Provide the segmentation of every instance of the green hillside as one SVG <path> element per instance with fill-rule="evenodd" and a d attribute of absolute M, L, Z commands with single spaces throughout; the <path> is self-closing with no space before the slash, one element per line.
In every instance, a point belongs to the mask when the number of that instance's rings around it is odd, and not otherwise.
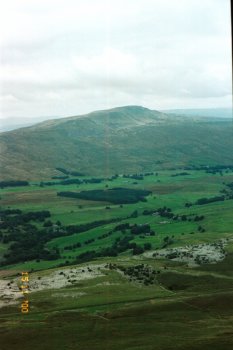
<path fill-rule="evenodd" d="M 88 175 L 108 175 L 116 173 L 129 173 L 153 170 L 157 168 L 167 168 L 205 164 L 232 164 L 233 142 L 231 128 L 231 121 L 214 119 L 206 121 L 202 119 L 179 116 L 169 116 L 163 113 L 136 106 L 129 106 L 91 113 L 87 115 L 60 119 L 44 122 L 37 125 L 8 132 L 1 133 L 0 138 L 0 168 L 1 179 L 18 179 L 22 180 L 45 179 L 60 174 L 54 168 L 61 167 L 82 172 Z"/>
<path fill-rule="evenodd" d="M 80 176 L 77 183 L 74 178 L 65 183 L 61 181 L 5 182 L 0 188 L 0 328 L 1 350 L 33 349 L 38 350 L 103 350 L 187 350 L 230 350 L 233 346 L 232 330 L 233 274 L 233 167 L 220 166 L 196 170 L 161 170 L 139 176 L 135 174 L 116 176 L 93 183 L 89 177 Z M 22 294 L 22 273 L 28 274 L 29 289 L 28 294 Z M 131 195 L 146 194 L 138 202 L 125 200 Z M 117 192 L 120 202 L 115 203 L 116 196 L 105 195 L 110 192 Z M 26 301 L 28 306 L 24 314 L 22 307 Z M 62 191 L 65 196 L 58 196 Z"/>

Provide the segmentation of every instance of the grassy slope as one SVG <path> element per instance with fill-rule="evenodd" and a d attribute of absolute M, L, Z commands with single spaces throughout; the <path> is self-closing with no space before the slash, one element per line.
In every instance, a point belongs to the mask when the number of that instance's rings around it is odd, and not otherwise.
<path fill-rule="evenodd" d="M 155 349 L 167 350 L 204 349 L 231 349 L 233 344 L 232 333 L 233 322 L 231 309 L 232 301 L 233 280 L 223 277 L 211 277 L 198 270 L 194 271 L 183 267 L 171 264 L 160 276 L 159 283 L 148 287 L 138 285 L 129 281 L 113 271 L 102 277 L 55 291 L 45 291 L 33 293 L 29 296 L 31 308 L 28 315 L 21 315 L 18 309 L 18 305 L 2 309 L 0 319 L 1 349 L 45 349 L 72 349 L 113 350 L 120 349 L 124 350 Z M 168 286 L 175 282 L 179 288 L 174 292 L 167 290 Z M 157 268 L 161 268 L 161 263 L 144 260 Z M 81 292 L 86 293 L 80 297 L 74 297 Z M 227 267 L 232 269 L 232 260 Z M 102 285 L 107 282 L 114 284 Z M 125 261 L 126 265 L 132 263 Z"/>
<path fill-rule="evenodd" d="M 174 246 L 217 240 L 221 237 L 227 237 L 232 231 L 232 200 L 187 208 L 183 205 L 187 202 L 195 202 L 198 198 L 218 195 L 220 190 L 224 188 L 223 182 L 232 182 L 233 176 L 230 172 L 223 176 L 208 174 L 202 171 L 189 171 L 191 175 L 172 177 L 173 171 L 161 171 L 158 176 L 147 176 L 135 186 L 132 179 L 119 178 L 111 182 L 107 181 L 100 184 L 89 184 L 61 186 L 56 185 L 42 188 L 36 185 L 15 190 L 8 188 L 1 190 L 1 203 L 3 207 L 19 208 L 26 211 L 47 209 L 51 211 L 53 222 L 60 220 L 63 225 L 78 224 L 113 218 L 127 218 L 134 210 L 138 210 L 138 218 L 127 219 L 123 222 L 142 224 L 148 222 L 156 233 L 156 236 L 141 238 L 135 235 L 134 242 L 142 246 L 146 243 L 151 243 L 153 248 L 160 248 L 163 243 L 163 239 L 167 236 L 174 238 Z M 106 225 L 82 233 L 54 239 L 47 244 L 48 248 L 55 247 L 61 249 L 62 260 L 44 262 L 26 262 L 9 268 L 13 268 L 42 269 L 56 265 L 67 260 L 72 261 L 79 254 L 89 250 L 97 250 L 111 245 L 118 236 L 122 237 L 122 233 L 118 232 L 106 238 L 98 240 L 99 236 L 112 230 L 116 225 L 115 223 Z M 108 203 L 87 201 L 56 196 L 56 192 L 62 190 L 84 190 L 98 188 L 105 188 L 106 184 L 110 187 L 122 187 L 145 188 L 153 191 L 145 203 L 141 202 L 134 204 L 123 205 L 123 209 L 118 205 L 110 205 L 111 209 L 106 209 Z M 142 216 L 143 209 L 155 209 L 164 206 L 170 207 L 175 214 L 198 215 L 204 215 L 205 219 L 201 222 L 187 221 L 173 221 L 157 216 Z M 82 244 L 81 248 L 76 248 L 68 251 L 63 248 L 78 242 Z M 200 224 L 206 229 L 205 233 L 199 233 L 197 229 Z M 87 245 L 83 242 L 93 237 L 95 241 Z M 219 218 L 218 212 L 222 212 Z"/>
<path fill-rule="evenodd" d="M 170 116 L 140 107 L 121 107 L 109 111 L 95 112 L 83 117 L 77 117 L 45 122 L 35 126 L 4 133 L 0 135 L 1 162 L 1 179 L 7 179 L 11 178 L 30 179 L 46 178 L 57 173 L 53 170 L 58 166 L 91 174 L 99 175 L 117 173 L 131 173 L 154 169 L 157 163 L 165 167 L 195 164 L 224 164 L 232 163 L 232 148 L 231 121 L 202 120 Z"/>
<path fill-rule="evenodd" d="M 29 294 L 31 308 L 28 315 L 21 315 L 18 304 L 1 309 L 0 326 L 1 350 L 11 349 L 60 350 L 66 349 L 83 350 L 155 350 L 207 350 L 232 350 L 233 342 L 232 332 L 233 322 L 232 315 L 233 267 L 233 243 L 226 247 L 230 254 L 224 261 L 214 265 L 206 265 L 193 269 L 176 262 L 137 257 L 131 260 L 127 254 L 113 258 L 101 258 L 96 263 L 114 262 L 126 266 L 130 266 L 143 262 L 162 272 L 157 278 L 158 283 L 150 286 L 142 286 L 128 280 L 114 271 L 108 271 L 107 275 L 57 290 L 46 290 Z M 107 183 L 91 185 L 42 187 L 36 185 L 23 188 L 1 190 L 1 207 L 21 208 L 26 211 L 30 210 L 49 209 L 52 214 L 52 221 L 61 220 L 63 224 L 88 222 L 104 218 L 126 216 L 138 208 L 139 217 L 126 221 L 141 223 L 149 222 L 158 234 L 144 239 L 136 237 L 135 241 L 140 244 L 151 242 L 154 247 L 160 246 L 164 237 L 174 235 L 176 245 L 215 241 L 224 236 L 232 237 L 232 214 L 233 200 L 188 208 L 183 207 L 186 201 L 194 201 L 198 198 L 216 196 L 224 186 L 222 181 L 231 182 L 233 178 L 232 172 L 223 176 L 207 174 L 202 171 L 192 171 L 190 176 L 171 177 L 172 171 L 160 171 L 158 176 L 149 176 L 133 185 L 134 180 L 119 178 L 112 183 L 108 182 L 108 186 L 119 186 L 144 188 L 153 190 L 153 195 L 148 197 L 148 202 L 122 206 L 110 205 L 111 210 L 106 210 L 104 203 L 92 202 L 56 197 L 56 191 L 65 190 L 104 188 Z M 176 213 L 205 215 L 205 219 L 201 223 L 206 229 L 205 233 L 197 233 L 198 223 L 188 222 L 160 224 L 165 219 L 158 217 L 140 215 L 143 209 L 157 208 L 165 205 L 171 208 Z M 81 234 L 56 239 L 48 243 L 49 247 L 55 245 L 60 247 L 98 236 L 111 229 L 116 224 L 110 224 Z M 14 270 L 45 269 L 60 262 L 30 262 L 9 267 Z M 79 250 L 70 251 L 64 255 L 74 256 L 82 250 L 96 248 L 96 244 L 109 245 L 120 233 L 95 242 Z M 50 273 L 51 269 L 33 273 L 37 276 Z M 176 285 L 176 290 L 171 291 L 168 287 Z M 86 293 L 78 297 L 80 292 Z"/>

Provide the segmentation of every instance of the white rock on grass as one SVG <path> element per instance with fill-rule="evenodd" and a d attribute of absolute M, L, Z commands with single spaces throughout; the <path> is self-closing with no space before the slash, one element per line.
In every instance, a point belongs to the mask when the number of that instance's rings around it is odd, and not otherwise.
<path fill-rule="evenodd" d="M 30 297 L 30 293 L 46 289 L 57 289 L 72 285 L 80 281 L 91 279 L 102 276 L 105 276 L 103 270 L 106 270 L 105 264 L 93 265 L 88 264 L 87 266 L 83 267 L 61 268 L 54 271 L 43 273 L 35 273 L 29 274 L 29 299 Z M 19 288 L 20 282 L 20 276 L 16 278 L 6 279 L 0 279 L 0 307 L 17 303 L 19 303 L 19 299 L 23 297 L 22 293 Z M 78 292 L 76 296 L 82 296 Z"/>
<path fill-rule="evenodd" d="M 186 262 L 190 266 L 195 266 L 207 263 L 215 263 L 224 259 L 226 255 L 224 248 L 227 243 L 227 239 L 223 239 L 213 243 L 208 243 L 196 245 L 189 245 L 182 247 L 171 248 L 167 248 L 159 250 L 147 252 L 143 254 L 143 256 L 152 258 L 161 259 L 165 259 L 163 258 L 169 259 L 175 261 Z"/>

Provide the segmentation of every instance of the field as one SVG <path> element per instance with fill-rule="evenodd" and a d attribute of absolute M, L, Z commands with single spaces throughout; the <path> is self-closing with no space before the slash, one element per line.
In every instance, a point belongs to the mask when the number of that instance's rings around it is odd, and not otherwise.
<path fill-rule="evenodd" d="M 233 171 L 226 169 L 212 173 L 205 170 L 182 170 L 178 169 L 145 174 L 141 179 L 122 175 L 96 183 L 87 183 L 64 185 L 59 184 L 45 185 L 35 181 L 24 187 L 5 187 L 0 190 L 1 211 L 20 209 L 22 215 L 32 212 L 49 211 L 51 216 L 42 220 L 32 220 L 24 225 L 34 225 L 36 232 L 45 232 L 44 250 L 59 252 L 59 256 L 52 259 L 37 258 L 23 262 L 18 255 L 15 263 L 7 263 L 3 255 L 10 252 L 12 241 L 5 242 L 10 230 L 3 226 L 0 247 L 1 314 L 0 319 L 1 349 L 79 349 L 89 350 L 107 349 L 138 350 L 231 349 L 233 345 L 233 201 L 228 184 L 233 182 Z M 94 190 L 106 191 L 114 188 L 150 191 L 146 198 L 133 203 L 115 203 L 58 196 L 57 192 L 87 192 L 92 195 Z M 29 303 L 29 314 L 22 314 L 20 308 L 22 297 L 17 289 L 21 271 L 28 271 L 30 280 Z M 199 249 L 213 249 L 213 254 L 205 261 L 200 253 L 196 261 L 192 251 L 181 258 L 181 248 L 194 246 Z M 210 199 L 219 198 L 223 195 L 225 200 L 215 200 L 199 205 L 195 204 L 200 198 Z M 159 258 L 152 255 L 157 252 L 166 252 Z M 178 252 L 175 257 L 168 257 L 176 248 Z M 96 223 L 92 228 L 85 226 L 91 223 Z M 23 224 L 16 226 L 22 232 Z"/>

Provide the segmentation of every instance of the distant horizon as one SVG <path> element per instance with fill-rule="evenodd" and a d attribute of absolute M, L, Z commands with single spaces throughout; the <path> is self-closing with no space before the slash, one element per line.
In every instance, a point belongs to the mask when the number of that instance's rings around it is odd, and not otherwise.
<path fill-rule="evenodd" d="M 227 109 L 233 109 L 233 106 L 229 106 L 205 107 L 190 107 L 184 108 L 180 107 L 164 108 L 151 108 L 147 106 L 143 105 L 135 104 L 129 104 L 125 105 L 120 105 L 96 109 L 89 110 L 86 112 L 78 112 L 73 114 L 69 114 L 65 113 L 66 114 L 52 115 L 38 115 L 31 117 L 32 116 L 27 117 L 23 116 L 12 116 L 14 115 L 8 116 L 0 116 L 0 124 L 2 120 L 15 119 L 22 120 L 22 118 L 30 119 L 31 120 L 41 118 L 63 118 L 75 116 L 85 115 L 94 112 L 105 110 L 109 110 L 117 108 L 127 107 L 136 106 L 146 108 L 152 110 L 162 111 L 183 110 L 206 110 Z"/>

